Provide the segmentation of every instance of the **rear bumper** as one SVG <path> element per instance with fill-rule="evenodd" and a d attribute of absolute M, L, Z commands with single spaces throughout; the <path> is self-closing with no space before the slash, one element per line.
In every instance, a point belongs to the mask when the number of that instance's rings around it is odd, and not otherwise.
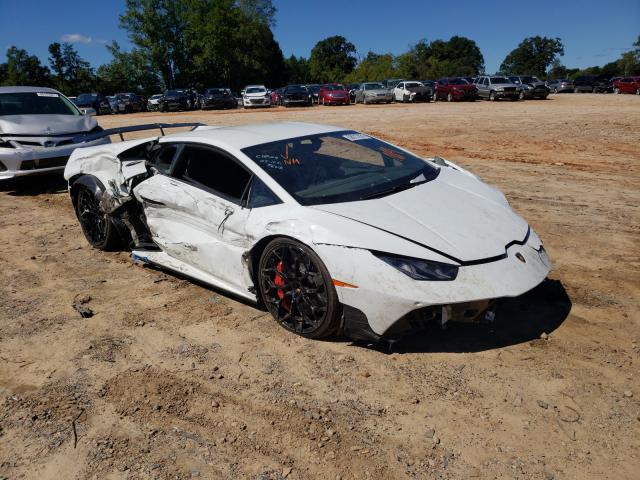
<path fill-rule="evenodd" d="M 324 97 L 324 104 L 330 104 L 334 105 L 345 104 L 349 104 L 350 102 L 349 97 L 341 98 Z"/>
<path fill-rule="evenodd" d="M 109 137 L 89 142 L 67 145 L 61 147 L 43 148 L 36 149 L 26 148 L 0 148 L 0 181 L 18 177 L 63 171 L 70 155 L 77 148 L 87 147 L 110 143 Z"/>

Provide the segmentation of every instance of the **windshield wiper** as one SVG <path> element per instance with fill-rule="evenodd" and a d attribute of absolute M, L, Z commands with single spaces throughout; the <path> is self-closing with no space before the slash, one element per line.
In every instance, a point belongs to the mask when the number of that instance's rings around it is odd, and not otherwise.
<path fill-rule="evenodd" d="M 361 197 L 361 200 L 371 199 L 384 197 L 393 194 L 409 189 L 427 182 L 427 180 L 420 181 L 406 184 L 397 185 L 391 188 L 377 192 L 367 195 Z"/>

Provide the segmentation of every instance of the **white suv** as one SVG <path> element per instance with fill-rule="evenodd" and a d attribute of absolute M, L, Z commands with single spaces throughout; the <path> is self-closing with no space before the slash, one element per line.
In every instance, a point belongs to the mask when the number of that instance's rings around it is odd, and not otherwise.
<path fill-rule="evenodd" d="M 244 108 L 259 107 L 270 107 L 271 103 L 269 93 L 264 85 L 249 85 L 244 88 L 242 92 L 242 96 L 243 104 Z"/>

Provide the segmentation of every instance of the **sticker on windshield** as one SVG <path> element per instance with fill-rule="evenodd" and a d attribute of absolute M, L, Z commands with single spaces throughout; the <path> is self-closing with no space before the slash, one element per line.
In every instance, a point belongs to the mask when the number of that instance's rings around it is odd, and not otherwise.
<path fill-rule="evenodd" d="M 368 136 L 367 135 L 358 133 L 359 134 L 347 134 L 343 135 L 343 139 L 344 138 L 351 141 L 366 140 L 372 138 Z"/>
<path fill-rule="evenodd" d="M 37 92 L 37 96 L 42 97 L 51 97 L 56 98 L 60 96 L 56 93 L 53 93 Z"/>
<path fill-rule="evenodd" d="M 386 156 L 402 162 L 403 161 L 405 160 L 405 156 L 401 153 L 392 149 L 385 147 L 379 147 L 379 150 Z"/>

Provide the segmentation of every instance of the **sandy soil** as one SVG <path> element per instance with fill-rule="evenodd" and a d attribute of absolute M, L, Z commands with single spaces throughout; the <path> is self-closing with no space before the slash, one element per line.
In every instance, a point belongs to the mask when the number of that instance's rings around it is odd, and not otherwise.
<path fill-rule="evenodd" d="M 68 479 L 107 478 L 401 479 L 405 478 L 638 479 L 640 456 L 640 97 L 628 95 L 556 95 L 545 101 L 342 107 L 112 116 L 98 119 L 104 127 L 145 122 L 197 120 L 211 124 L 234 124 L 291 119 L 330 123 L 379 135 L 426 155 L 438 154 L 464 165 L 504 191 L 511 203 L 540 234 L 555 265 L 549 279 L 529 294 L 503 303 L 492 326 L 454 326 L 444 331 L 434 329 L 397 344 L 392 351 L 342 341 L 308 341 L 285 332 L 263 311 L 183 279 L 132 264 L 127 253 L 104 253 L 89 248 L 74 216 L 63 182 L 49 176 L 0 188 L 0 478 Z M 83 301 L 95 316 L 83 319 L 71 304 Z"/>

